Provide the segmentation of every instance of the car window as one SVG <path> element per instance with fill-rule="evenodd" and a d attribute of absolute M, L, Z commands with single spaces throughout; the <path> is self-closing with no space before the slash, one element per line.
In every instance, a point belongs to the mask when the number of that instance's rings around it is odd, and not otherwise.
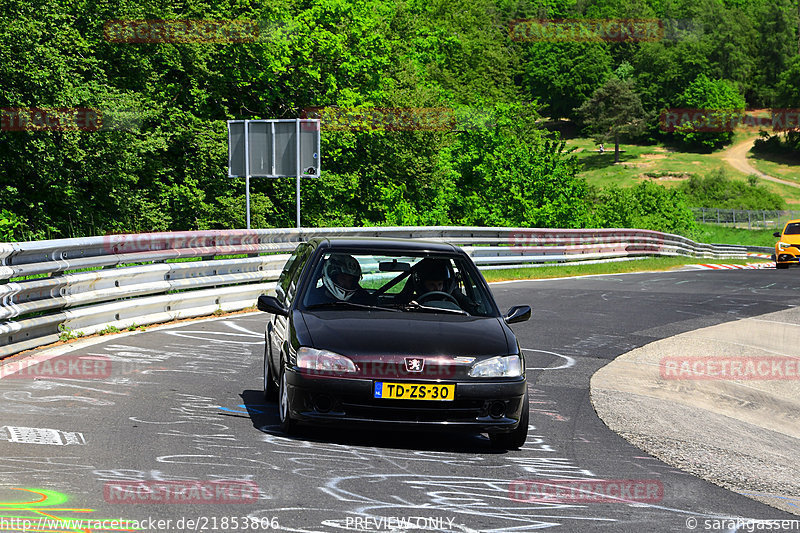
<path fill-rule="evenodd" d="M 312 250 L 311 246 L 307 244 L 304 244 L 298 247 L 296 258 L 289 274 L 289 281 L 286 288 L 286 301 L 287 305 L 291 305 L 296 293 L 298 281 L 302 273 L 305 264 Z"/>
<path fill-rule="evenodd" d="M 475 314 L 488 316 L 492 314 L 492 308 L 490 300 L 481 296 L 485 293 L 481 282 L 475 276 L 470 273 L 470 269 L 467 268 L 463 261 L 456 262 L 456 276 L 460 283 L 459 288 L 465 293 L 468 298 L 476 304 Z"/>
<path fill-rule="evenodd" d="M 278 299 L 282 301 L 290 302 L 293 298 L 296 286 L 297 277 L 302 269 L 300 268 L 307 258 L 310 248 L 309 244 L 301 243 L 295 249 L 285 265 L 277 282 L 276 293 Z"/>
<path fill-rule="evenodd" d="M 800 223 L 789 223 L 785 228 L 783 233 L 786 235 L 793 235 L 800 234 Z"/>
<path fill-rule="evenodd" d="M 355 304 L 397 308 L 411 312 L 420 311 L 420 307 L 448 310 L 476 316 L 495 316 L 496 309 L 490 296 L 466 259 L 461 257 L 426 254 L 411 255 L 405 254 L 349 252 L 325 252 L 315 265 L 302 302 L 305 308 L 345 301 Z M 343 256 L 351 257 L 357 265 L 359 276 L 355 285 L 339 287 L 338 296 L 328 289 L 335 280 L 330 279 L 331 274 L 336 275 L 340 270 L 332 267 L 326 274 L 326 265 L 329 261 L 348 262 Z M 436 280 L 441 286 L 426 284 L 424 274 L 434 262 L 445 272 L 446 280 Z"/>
<path fill-rule="evenodd" d="M 295 249 L 285 264 L 277 282 L 276 293 L 278 299 L 282 301 L 285 300 L 286 295 L 294 268 L 296 266 L 296 262 L 299 252 L 303 248 L 303 244 L 299 244 Z"/>

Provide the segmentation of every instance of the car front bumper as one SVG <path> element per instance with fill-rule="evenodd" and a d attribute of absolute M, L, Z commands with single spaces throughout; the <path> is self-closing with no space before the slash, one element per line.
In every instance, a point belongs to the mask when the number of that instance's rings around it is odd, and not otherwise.
<path fill-rule="evenodd" d="M 782 264 L 800 264 L 800 258 L 796 255 L 787 251 L 779 252 L 776 256 L 776 262 Z"/>
<path fill-rule="evenodd" d="M 462 430 L 476 432 L 506 432 L 514 430 L 518 426 L 526 384 L 523 377 L 500 380 L 477 380 L 473 382 L 444 380 L 413 380 L 414 383 L 455 383 L 455 399 L 450 401 L 401 400 L 373 398 L 374 379 L 332 377 L 308 374 L 294 369 L 287 369 L 287 390 L 292 418 L 302 422 L 317 424 L 380 425 L 421 429 L 433 429 Z M 395 383 L 399 380 L 386 379 Z"/>

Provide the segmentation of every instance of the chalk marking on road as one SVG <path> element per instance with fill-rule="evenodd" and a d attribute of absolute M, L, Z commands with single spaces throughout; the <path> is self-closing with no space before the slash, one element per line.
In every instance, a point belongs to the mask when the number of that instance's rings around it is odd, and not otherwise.
<path fill-rule="evenodd" d="M 534 352 L 538 352 L 556 356 L 565 359 L 565 363 L 560 366 L 556 367 L 527 367 L 526 370 L 551 370 L 564 369 L 572 367 L 576 364 L 576 360 L 574 358 L 564 355 L 549 351 L 534 349 L 522 348 L 523 351 Z"/>
<path fill-rule="evenodd" d="M 259 341 L 243 341 L 227 340 L 214 338 L 210 338 L 186 334 L 182 331 L 168 331 L 164 333 L 173 336 L 198 340 L 206 342 L 211 341 L 211 342 L 233 344 L 250 345 L 254 345 L 263 343 L 263 340 Z M 215 335 L 221 335 L 242 336 L 244 335 L 239 334 L 224 332 L 200 331 L 193 331 L 193 333 L 201 333 Z"/>
<path fill-rule="evenodd" d="M 231 321 L 222 321 L 222 324 L 235 330 L 241 332 L 245 334 L 245 336 L 250 336 L 259 338 L 263 338 L 263 332 L 259 333 L 248 329 L 238 324 Z"/>
<path fill-rule="evenodd" d="M 0 440 L 6 440 L 13 443 L 32 444 L 57 445 L 61 446 L 74 444 L 81 445 L 85 445 L 86 441 L 82 433 L 78 432 L 70 432 L 47 428 L 39 428 L 15 426 L 2 426 L 0 429 Z"/>

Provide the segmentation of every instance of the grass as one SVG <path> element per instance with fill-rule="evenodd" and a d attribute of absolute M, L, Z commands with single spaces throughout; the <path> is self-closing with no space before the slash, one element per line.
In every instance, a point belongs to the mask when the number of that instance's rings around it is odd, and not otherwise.
<path fill-rule="evenodd" d="M 602 274 L 611 274 L 650 271 L 668 271 L 689 264 L 719 263 L 730 264 L 746 264 L 758 261 L 753 260 L 737 260 L 733 259 L 718 260 L 706 258 L 674 257 L 659 257 L 636 260 L 608 263 L 586 264 L 575 263 L 553 266 L 496 270 L 483 270 L 482 273 L 488 282 L 533 279 L 541 279 Z"/>
<path fill-rule="evenodd" d="M 782 179 L 800 184 L 800 160 L 790 156 L 779 154 L 763 154 L 750 152 L 748 155 L 748 162 L 758 170 L 766 174 Z"/>
<path fill-rule="evenodd" d="M 597 147 L 592 139 L 576 137 L 566 140 L 566 148 L 576 148 L 574 153 L 584 168 L 579 174 L 586 178 L 588 183 L 597 187 L 619 186 L 623 187 L 635 185 L 644 179 L 651 179 L 667 187 L 675 187 L 693 174 L 704 175 L 723 167 L 732 179 L 745 181 L 748 175 L 735 169 L 724 160 L 726 148 L 757 136 L 757 132 L 750 129 L 740 129 L 735 132 L 732 144 L 723 149 L 708 153 L 681 152 L 662 144 L 621 144 L 620 164 L 614 164 L 613 145 L 606 145 L 606 151 L 602 154 L 595 151 Z M 768 175 L 800 183 L 800 162 L 780 157 L 759 155 L 754 157 L 751 152 L 748 158 L 751 165 Z M 800 204 L 800 189 L 766 180 L 759 180 L 760 184 L 783 197 L 789 205 Z"/>
<path fill-rule="evenodd" d="M 734 244 L 752 246 L 762 246 L 773 247 L 777 239 L 772 235 L 778 229 L 752 229 L 738 228 L 721 225 L 699 223 L 700 232 L 695 240 L 698 242 L 714 244 Z"/>
<path fill-rule="evenodd" d="M 709 157 L 709 154 L 701 154 L 677 152 L 670 148 L 657 144 L 645 145 L 621 144 L 620 164 L 614 164 L 613 145 L 608 145 L 606 151 L 602 154 L 595 152 L 596 147 L 592 139 L 576 138 L 567 141 L 567 148 L 577 148 L 575 154 L 584 169 L 579 173 L 591 184 L 598 187 L 619 186 L 632 186 L 643 180 L 651 178 L 647 174 L 661 176 L 655 181 L 668 187 L 675 186 L 693 174 L 707 174 L 723 165 L 721 161 Z"/>

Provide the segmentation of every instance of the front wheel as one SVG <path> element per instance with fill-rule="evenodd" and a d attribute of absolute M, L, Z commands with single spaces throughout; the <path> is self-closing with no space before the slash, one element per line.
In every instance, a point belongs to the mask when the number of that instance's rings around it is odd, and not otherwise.
<path fill-rule="evenodd" d="M 286 370 L 282 366 L 281 373 L 279 391 L 279 408 L 280 424 L 282 431 L 288 435 L 291 435 L 295 432 L 296 422 L 291 416 L 291 412 L 289 404 L 288 391 L 287 374 Z"/>
<path fill-rule="evenodd" d="M 508 450 L 513 449 L 517 449 L 523 446 L 526 441 L 529 423 L 529 400 L 526 384 L 526 389 L 522 401 L 523 405 L 522 410 L 517 428 L 511 432 L 507 433 L 490 433 L 489 437 L 494 448 Z"/>
<path fill-rule="evenodd" d="M 789 265 L 788 263 L 784 263 L 782 264 L 780 263 L 776 263 L 776 269 L 786 269 L 790 266 Z"/>

